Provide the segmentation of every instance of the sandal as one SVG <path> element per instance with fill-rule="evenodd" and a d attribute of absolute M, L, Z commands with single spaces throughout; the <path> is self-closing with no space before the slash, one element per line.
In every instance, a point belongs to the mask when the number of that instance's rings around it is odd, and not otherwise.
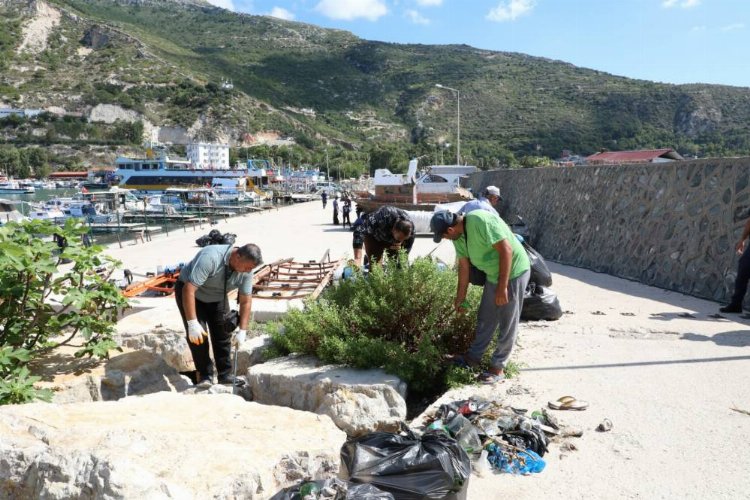
<path fill-rule="evenodd" d="M 585 401 L 578 400 L 571 396 L 564 396 L 555 401 L 549 401 L 548 405 L 551 409 L 560 410 L 577 410 L 579 411 L 584 410 L 588 407 L 589 403 Z"/>
<path fill-rule="evenodd" d="M 505 379 L 503 374 L 497 374 L 487 371 L 483 371 L 478 377 L 478 381 L 486 385 L 491 385 L 504 382 Z"/>

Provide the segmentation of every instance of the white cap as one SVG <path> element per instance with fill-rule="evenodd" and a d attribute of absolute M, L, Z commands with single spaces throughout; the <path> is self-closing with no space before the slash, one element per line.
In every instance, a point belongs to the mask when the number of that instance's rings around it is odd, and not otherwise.
<path fill-rule="evenodd" d="M 499 188 L 495 186 L 489 186 L 484 189 L 484 195 L 493 195 L 499 197 L 501 197 Z"/>

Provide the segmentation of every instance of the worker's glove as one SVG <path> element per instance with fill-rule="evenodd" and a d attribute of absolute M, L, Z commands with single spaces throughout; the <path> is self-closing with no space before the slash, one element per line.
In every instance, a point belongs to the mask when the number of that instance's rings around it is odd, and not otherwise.
<path fill-rule="evenodd" d="M 236 346 L 238 346 L 245 342 L 246 338 L 246 330 L 236 330 L 233 335 L 232 339 L 232 343 Z"/>
<path fill-rule="evenodd" d="M 188 337 L 190 342 L 196 345 L 201 345 L 204 341 L 204 336 L 207 336 L 207 334 L 197 319 L 193 320 L 187 320 L 188 332 Z"/>

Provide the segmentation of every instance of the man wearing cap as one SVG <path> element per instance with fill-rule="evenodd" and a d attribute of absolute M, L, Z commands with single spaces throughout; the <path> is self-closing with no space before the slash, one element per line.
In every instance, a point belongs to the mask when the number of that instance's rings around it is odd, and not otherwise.
<path fill-rule="evenodd" d="M 480 380 L 486 384 L 503 381 L 505 367 L 516 339 L 524 293 L 530 274 L 530 263 L 525 250 L 501 218 L 484 210 L 476 210 L 466 214 L 457 214 L 444 210 L 434 213 L 430 223 L 435 242 L 440 242 L 443 237 L 452 240 L 456 252 L 458 267 L 458 284 L 454 307 L 460 313 L 465 311 L 463 304 L 465 300 L 469 283 L 470 263 L 486 274 L 486 279 L 478 313 L 474 340 L 466 353 L 453 356 L 452 361 L 461 366 L 473 366 L 479 364 L 496 331 L 498 335 L 489 370 L 480 374 Z"/>
<path fill-rule="evenodd" d="M 484 210 L 499 215 L 497 209 L 495 208 L 502 199 L 498 186 L 489 186 L 484 189 L 483 194 L 479 198 L 469 201 L 461 208 L 459 212 L 465 214 L 469 213 L 475 210 Z"/>

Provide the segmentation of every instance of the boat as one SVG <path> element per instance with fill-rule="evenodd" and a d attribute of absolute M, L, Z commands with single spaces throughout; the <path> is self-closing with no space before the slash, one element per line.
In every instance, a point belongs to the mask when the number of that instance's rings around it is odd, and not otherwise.
<path fill-rule="evenodd" d="M 422 173 L 417 173 L 417 159 L 412 159 L 410 163 L 406 174 L 395 174 L 386 169 L 379 169 L 375 171 L 374 181 L 374 194 L 364 197 L 359 197 L 355 200 L 358 206 L 366 212 L 373 211 L 384 205 L 390 205 L 407 210 L 422 211 L 432 211 L 437 204 L 471 200 L 473 197 L 470 191 L 460 186 L 460 180 L 466 176 L 477 171 L 476 166 L 450 165 L 435 165 L 427 167 Z"/>
<path fill-rule="evenodd" d="M 19 203 L 12 200 L 6 199 L 0 199 L 0 226 L 10 222 L 21 222 L 29 219 L 19 212 L 15 207 L 16 204 Z"/>
<path fill-rule="evenodd" d="M 81 187 L 89 191 L 98 190 L 107 190 L 118 182 L 117 181 L 114 169 L 108 168 L 96 168 L 88 171 L 87 176 L 87 180 L 81 183 Z"/>
<path fill-rule="evenodd" d="M 31 194 L 35 193 L 35 188 L 31 185 L 25 185 L 23 186 L 16 181 L 12 179 L 0 178 L 0 194 Z"/>
<path fill-rule="evenodd" d="M 164 152 L 150 154 L 143 158 L 118 157 L 115 161 L 115 169 L 114 176 L 120 187 L 135 190 L 141 192 L 162 192 L 171 187 L 212 186 L 216 184 L 221 184 L 227 180 L 236 186 L 238 182 L 246 183 L 248 175 L 248 168 L 240 164 L 232 168 L 197 168 L 187 159 L 172 158 Z"/>

